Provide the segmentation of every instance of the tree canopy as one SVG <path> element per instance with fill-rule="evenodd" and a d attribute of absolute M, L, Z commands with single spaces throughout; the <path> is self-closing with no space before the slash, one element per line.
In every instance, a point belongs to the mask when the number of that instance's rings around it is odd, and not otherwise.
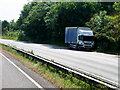
<path fill-rule="evenodd" d="M 120 17 L 120 2 L 75 2 L 33 2 L 26 4 L 21 12 L 19 19 L 16 22 L 12 21 L 10 23 L 6 21 L 3 21 L 3 32 L 7 31 L 5 30 L 20 31 L 18 37 L 19 40 L 27 40 L 40 43 L 49 43 L 53 42 L 58 43 L 56 42 L 63 43 L 64 43 L 65 31 L 65 27 L 84 27 L 86 26 L 91 27 L 95 34 L 95 37 L 98 41 L 103 38 L 105 38 L 106 42 L 107 42 L 106 46 L 110 44 L 108 43 L 115 43 L 119 42 L 119 31 L 120 21 L 119 23 Z M 99 44 L 96 46 L 98 47 L 103 46 Z M 115 47 L 119 48 L 118 47 L 117 44 Z"/>

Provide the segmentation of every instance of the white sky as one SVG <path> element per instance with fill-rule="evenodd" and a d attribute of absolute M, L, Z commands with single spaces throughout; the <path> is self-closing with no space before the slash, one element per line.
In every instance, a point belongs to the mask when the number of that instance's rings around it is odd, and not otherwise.
<path fill-rule="evenodd" d="M 27 4 L 28 2 L 28 0 L 0 0 L 0 20 L 3 20 L 1 21 L 5 20 L 9 21 L 9 22 L 14 19 L 15 21 L 19 18 L 20 14 L 20 12 L 23 8 L 24 4 Z"/>

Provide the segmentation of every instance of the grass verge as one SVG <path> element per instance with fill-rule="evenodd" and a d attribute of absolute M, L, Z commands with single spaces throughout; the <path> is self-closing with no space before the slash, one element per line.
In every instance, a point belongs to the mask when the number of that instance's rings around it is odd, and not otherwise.
<path fill-rule="evenodd" d="M 12 56 L 18 60 L 23 64 L 29 68 L 36 72 L 46 79 L 51 82 L 59 88 L 76 88 L 80 89 L 80 88 L 84 89 L 88 89 L 92 88 L 93 90 L 97 90 L 99 89 L 93 86 L 91 86 L 83 81 L 78 79 L 74 77 L 72 77 L 72 75 L 65 74 L 64 72 L 60 71 L 59 70 L 59 74 L 56 70 L 56 69 L 50 66 L 49 67 L 45 64 L 41 62 L 35 60 L 31 58 L 26 57 L 28 56 L 23 56 L 22 53 L 19 53 L 15 50 L 10 47 L 4 46 L 5 45 L 0 45 L 2 47 L 1 49 Z M 101 85 L 101 88 L 105 88 L 107 87 L 102 87 Z"/>
<path fill-rule="evenodd" d="M 115 50 L 111 51 L 106 51 L 96 50 L 96 52 L 109 54 L 116 55 L 120 55 L 120 51 L 113 51 Z"/>

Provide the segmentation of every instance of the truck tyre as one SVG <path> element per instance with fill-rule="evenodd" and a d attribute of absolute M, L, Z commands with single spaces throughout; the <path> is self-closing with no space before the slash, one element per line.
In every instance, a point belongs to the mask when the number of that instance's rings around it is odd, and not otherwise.
<path fill-rule="evenodd" d="M 92 53 L 92 49 L 88 49 L 90 53 L 91 51 Z"/>
<path fill-rule="evenodd" d="M 68 45 L 68 49 L 71 49 L 71 47 L 69 43 Z"/>
<path fill-rule="evenodd" d="M 79 50 L 79 46 L 77 45 L 76 44 L 76 49 Z"/>

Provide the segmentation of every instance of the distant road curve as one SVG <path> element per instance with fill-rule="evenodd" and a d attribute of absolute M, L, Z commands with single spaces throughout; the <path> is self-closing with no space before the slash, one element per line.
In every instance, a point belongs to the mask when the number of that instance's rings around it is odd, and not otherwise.
<path fill-rule="evenodd" d="M 101 53 L 91 52 L 83 51 L 69 50 L 65 48 L 49 45 L 43 44 L 39 44 L 23 42 L 19 41 L 11 40 L 0 39 L 0 43 L 7 45 L 14 46 L 20 49 L 23 49 L 29 51 L 33 50 L 34 54 L 41 56 L 48 59 L 54 59 L 54 61 L 64 65 L 72 67 L 77 69 L 80 70 L 88 72 L 91 74 L 95 74 L 96 75 L 104 78 L 114 82 L 117 83 L 118 83 L 119 78 L 118 78 L 119 76 L 118 69 L 120 66 L 118 64 L 118 57 L 117 55 L 113 55 Z"/>

